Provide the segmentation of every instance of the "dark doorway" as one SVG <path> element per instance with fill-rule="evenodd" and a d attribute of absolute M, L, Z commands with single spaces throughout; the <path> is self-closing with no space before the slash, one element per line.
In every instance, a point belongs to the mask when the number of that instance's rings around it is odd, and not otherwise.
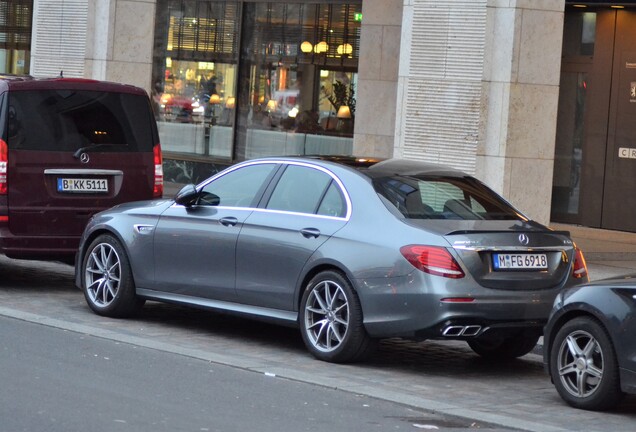
<path fill-rule="evenodd" d="M 552 202 L 552 221 L 562 222 L 615 230 L 636 231 L 636 9 L 588 9 L 567 9 L 565 16 L 564 37 Z"/>

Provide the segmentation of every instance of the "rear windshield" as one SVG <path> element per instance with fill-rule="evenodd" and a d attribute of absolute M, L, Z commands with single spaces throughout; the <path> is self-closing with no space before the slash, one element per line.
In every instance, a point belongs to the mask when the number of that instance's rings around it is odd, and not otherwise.
<path fill-rule="evenodd" d="M 422 176 L 395 176 L 375 178 L 373 182 L 376 191 L 383 196 L 401 213 L 407 218 L 413 219 L 495 220 L 517 220 L 526 219 L 490 189 L 474 178 L 468 177 Z"/>
<path fill-rule="evenodd" d="M 9 94 L 6 134 L 8 146 L 12 149 L 56 151 L 75 151 L 80 148 L 99 144 L 99 151 L 110 152 L 121 152 L 152 151 L 153 144 L 152 111 L 147 97 L 133 94 L 93 91 L 57 90 L 39 90 L 37 91 L 14 91 Z"/>

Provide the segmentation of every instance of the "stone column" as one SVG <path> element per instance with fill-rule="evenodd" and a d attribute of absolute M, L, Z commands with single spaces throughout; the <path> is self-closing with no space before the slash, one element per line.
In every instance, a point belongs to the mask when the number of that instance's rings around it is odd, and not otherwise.
<path fill-rule="evenodd" d="M 395 137 L 398 74 L 400 55 L 400 45 L 402 26 L 402 12 L 404 0 L 364 0 L 362 8 L 363 19 L 361 31 L 360 52 L 356 106 L 353 154 L 361 156 L 392 157 Z"/>
<path fill-rule="evenodd" d="M 118 82 L 135 85 L 144 88 L 150 94 L 156 0 L 89 0 L 88 27 L 86 43 L 85 68 L 84 76 L 88 78 Z"/>
<path fill-rule="evenodd" d="M 66 0 L 61 3 L 57 0 L 34 0 L 33 37 L 31 59 L 31 74 L 37 77 L 46 77 L 59 76 L 61 71 L 65 77 L 80 77 L 119 82 L 136 85 L 150 92 L 156 0 Z"/>
<path fill-rule="evenodd" d="M 504 196 L 528 216 L 542 223 L 549 224 L 559 89 L 564 0 L 488 0 L 486 42 L 482 91 L 480 138 L 478 143 L 476 175 Z"/>

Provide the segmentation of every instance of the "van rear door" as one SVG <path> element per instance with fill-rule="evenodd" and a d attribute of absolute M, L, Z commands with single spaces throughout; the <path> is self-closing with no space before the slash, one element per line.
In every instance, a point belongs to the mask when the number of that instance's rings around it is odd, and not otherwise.
<path fill-rule="evenodd" d="M 148 97 L 144 92 L 134 88 L 124 91 L 114 91 L 115 87 L 96 90 L 84 81 L 75 88 L 66 84 L 70 88 L 12 89 L 4 103 L 8 114 L 7 125 L 8 165 L 7 175 L 8 193 L 9 228 L 14 235 L 43 236 L 80 236 L 91 214 L 119 203 L 152 198 L 155 173 L 153 147 L 158 141 L 156 125 Z"/>

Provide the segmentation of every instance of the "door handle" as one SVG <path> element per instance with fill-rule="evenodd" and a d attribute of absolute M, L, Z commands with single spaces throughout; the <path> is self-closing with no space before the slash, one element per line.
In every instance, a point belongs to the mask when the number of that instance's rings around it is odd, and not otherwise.
<path fill-rule="evenodd" d="M 320 232 L 318 229 L 312 228 L 305 228 L 300 230 L 300 233 L 306 238 L 317 238 L 320 236 Z"/>
<path fill-rule="evenodd" d="M 238 219 L 234 217 L 224 217 L 219 220 L 220 223 L 225 226 L 234 226 L 238 223 Z"/>

